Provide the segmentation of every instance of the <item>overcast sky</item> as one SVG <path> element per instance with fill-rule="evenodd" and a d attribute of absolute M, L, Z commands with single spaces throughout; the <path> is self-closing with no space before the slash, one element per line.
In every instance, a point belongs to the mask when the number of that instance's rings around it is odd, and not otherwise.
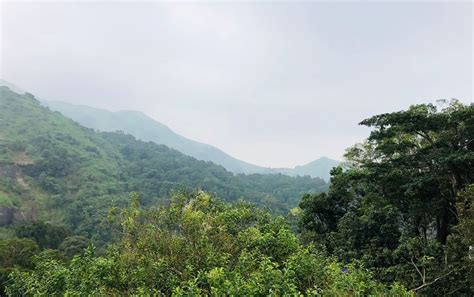
<path fill-rule="evenodd" d="M 57 100 L 115 110 L 129 109 L 142 111 L 186 137 L 213 145 L 240 159 L 260 165 L 278 167 L 303 164 L 322 156 L 341 159 L 344 149 L 368 136 L 368 129 L 356 125 L 364 118 L 374 114 L 404 109 L 411 104 L 455 97 L 467 102 L 472 102 L 473 86 L 473 29 L 472 22 L 473 8 L 471 3 L 322 3 L 249 3 L 81 2 L 15 3 L 1 1 L 0 76 L 44 99 Z"/>

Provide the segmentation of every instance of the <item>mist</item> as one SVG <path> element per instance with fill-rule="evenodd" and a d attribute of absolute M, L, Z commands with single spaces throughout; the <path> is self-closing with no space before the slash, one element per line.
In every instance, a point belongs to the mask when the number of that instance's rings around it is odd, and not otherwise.
<path fill-rule="evenodd" d="M 457 98 L 465 102 L 472 101 L 472 3 L 214 3 L 118 2 L 47 2 L 41 3 L 1 2 L 1 53 L 0 76 L 41 98 L 116 110 L 138 110 L 167 125 L 178 133 L 192 139 L 213 145 L 238 158 L 259 165 L 273 167 L 291 167 L 309 162 L 321 156 L 341 159 L 346 148 L 367 137 L 369 130 L 357 125 L 363 119 L 375 114 L 405 109 L 411 104 L 432 102 L 442 98 Z"/>

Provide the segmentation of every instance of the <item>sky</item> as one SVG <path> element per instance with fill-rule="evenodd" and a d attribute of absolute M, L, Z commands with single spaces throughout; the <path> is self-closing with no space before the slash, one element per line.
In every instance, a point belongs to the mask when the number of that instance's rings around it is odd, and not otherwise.
<path fill-rule="evenodd" d="M 457 98 L 467 103 L 472 102 L 473 86 L 473 3 L 421 2 L 193 2 L 15 2 L 0 1 L 0 77 L 42 98 L 92 106 L 112 110 L 138 110 L 167 125 L 176 132 L 191 139 L 213 145 L 237 158 L 259 165 L 273 167 L 291 167 L 304 164 L 323 156 L 341 159 L 346 148 L 366 138 L 370 130 L 357 124 L 371 115 L 405 109 L 412 104 L 433 102 L 438 99 Z"/>

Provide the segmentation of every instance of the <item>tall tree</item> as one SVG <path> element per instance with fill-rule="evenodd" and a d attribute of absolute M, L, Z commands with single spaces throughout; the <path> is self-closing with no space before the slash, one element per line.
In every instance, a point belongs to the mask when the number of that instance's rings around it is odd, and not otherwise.
<path fill-rule="evenodd" d="M 327 194 L 306 195 L 301 202 L 301 224 L 304 236 L 324 243 L 328 251 L 345 261 L 349 259 L 360 259 L 367 266 L 373 269 L 380 278 L 388 282 L 396 279 L 417 290 L 432 290 L 428 293 L 446 294 L 454 290 L 458 293 L 466 289 L 465 263 L 466 245 L 459 243 L 456 250 L 448 241 L 459 221 L 456 205 L 458 194 L 474 181 L 474 106 L 453 101 L 440 101 L 438 105 L 426 104 L 411 106 L 408 110 L 377 115 L 365 120 L 360 123 L 373 129 L 367 140 L 349 149 L 346 156 L 351 167 L 345 171 L 341 169 L 333 171 L 330 190 Z"/>
<path fill-rule="evenodd" d="M 362 125 L 374 128 L 368 139 L 368 143 L 373 149 L 372 157 L 360 164 L 370 169 L 371 176 L 380 187 L 382 192 L 393 201 L 404 197 L 409 209 L 417 209 L 411 216 L 424 233 L 433 219 L 436 224 L 436 238 L 440 243 L 445 244 L 451 226 L 457 223 L 456 201 L 457 193 L 473 180 L 474 166 L 474 107 L 465 105 L 456 100 L 449 102 L 444 101 L 440 102 L 445 106 L 440 109 L 432 104 L 415 105 L 404 111 L 378 115 L 362 121 Z M 431 218 L 425 218 L 427 209 Z"/>

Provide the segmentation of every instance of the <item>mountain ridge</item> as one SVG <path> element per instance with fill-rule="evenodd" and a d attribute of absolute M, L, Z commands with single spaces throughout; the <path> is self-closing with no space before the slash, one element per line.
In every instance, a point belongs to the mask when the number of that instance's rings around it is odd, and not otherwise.
<path fill-rule="evenodd" d="M 297 206 L 300 198 L 307 193 L 315 193 L 327 190 L 327 185 L 321 178 L 301 177 L 292 177 L 280 174 L 255 174 L 251 175 L 235 174 L 216 164 L 199 160 L 164 145 L 138 140 L 132 135 L 121 132 L 97 132 L 45 107 L 31 93 L 21 95 L 5 87 L 0 87 L 0 161 L 0 238 L 3 227 L 24 221 L 43 220 L 66 224 L 81 234 L 90 234 L 99 223 L 96 218 L 106 219 L 110 207 L 126 205 L 130 192 L 139 193 L 141 203 L 148 205 L 163 204 L 173 191 L 199 189 L 212 193 L 229 201 L 236 202 L 242 199 L 282 214 Z"/>
<path fill-rule="evenodd" d="M 171 128 L 140 111 L 130 110 L 111 111 L 104 109 L 78 104 L 74 104 L 61 101 L 39 99 L 43 105 L 47 106 L 52 110 L 58 112 L 86 127 L 105 132 L 123 131 L 134 136 L 138 139 L 145 141 L 152 141 L 158 144 L 162 144 L 166 145 L 198 160 L 209 161 L 222 166 L 228 170 L 234 173 L 252 174 L 256 173 L 265 174 L 272 174 L 279 173 L 291 176 L 301 176 L 308 175 L 312 177 L 318 177 L 328 181 L 330 178 L 330 171 L 333 167 L 338 166 L 340 162 L 323 156 L 309 163 L 291 168 L 275 168 L 259 166 L 239 159 L 232 156 L 212 145 L 199 142 L 183 136 L 173 131 Z M 22 90 L 14 85 L 4 80 L 0 79 L 0 84 L 8 87 L 17 93 Z"/>
<path fill-rule="evenodd" d="M 112 132 L 117 130 L 121 130 L 145 141 L 152 141 L 159 144 L 164 144 L 196 159 L 213 162 L 224 167 L 228 170 L 235 173 L 254 174 L 252 173 L 271 174 L 279 173 L 292 176 L 302 176 L 306 175 L 323 178 L 324 180 L 328 181 L 330 177 L 330 171 L 333 167 L 338 166 L 341 162 L 323 156 L 315 160 L 303 165 L 299 165 L 292 168 L 277 168 L 258 166 L 236 158 L 228 154 L 214 146 L 193 140 L 180 135 L 175 132 L 170 128 L 140 111 L 130 110 L 110 111 L 85 105 L 67 103 L 60 101 L 45 101 L 43 103 L 52 109 L 60 112 L 84 126 L 102 131 Z M 108 118 L 114 122 L 102 123 L 96 119 L 86 119 L 85 114 L 96 114 L 103 113 L 102 118 Z M 142 121 L 141 127 L 136 127 L 136 122 Z M 132 120 L 136 120 L 135 124 Z"/>
<path fill-rule="evenodd" d="M 59 112 L 84 126 L 106 132 L 123 131 L 132 135 L 143 141 L 152 141 L 158 144 L 164 144 L 196 159 L 213 162 L 224 167 L 230 171 L 236 173 L 260 173 L 266 170 L 264 168 L 239 160 L 227 154 L 221 150 L 213 146 L 190 139 L 180 135 L 167 126 L 157 121 L 140 111 L 128 110 L 123 110 L 114 112 L 84 105 L 71 104 L 59 101 L 51 101 L 43 100 L 42 103 L 51 109 Z"/>

